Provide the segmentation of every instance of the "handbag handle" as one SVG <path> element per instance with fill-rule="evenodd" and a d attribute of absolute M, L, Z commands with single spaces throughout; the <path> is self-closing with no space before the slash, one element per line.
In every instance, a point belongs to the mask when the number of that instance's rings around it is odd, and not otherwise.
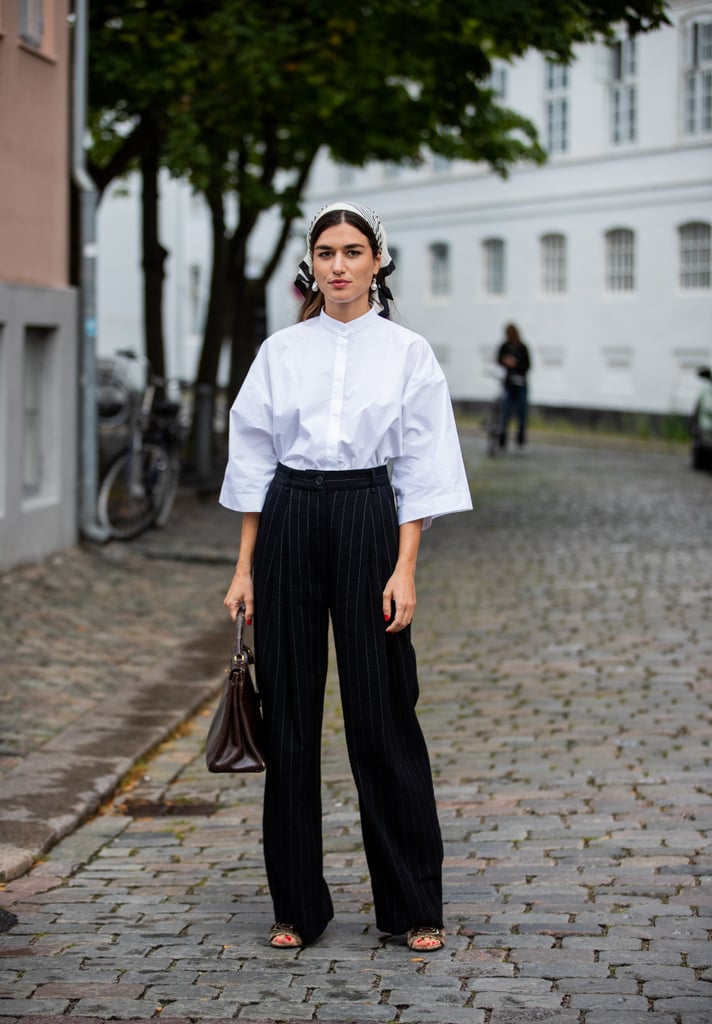
<path fill-rule="evenodd" d="M 242 651 L 243 643 L 243 638 L 245 623 L 245 608 L 244 604 L 240 604 L 237 613 L 235 621 L 235 648 L 238 653 Z"/>
<path fill-rule="evenodd" d="M 250 664 L 254 663 L 254 656 L 251 649 L 244 643 L 245 613 L 245 607 L 242 603 L 238 608 L 237 615 L 235 621 L 235 639 L 232 652 L 231 663 L 231 669 L 234 669 L 241 665 Z"/>

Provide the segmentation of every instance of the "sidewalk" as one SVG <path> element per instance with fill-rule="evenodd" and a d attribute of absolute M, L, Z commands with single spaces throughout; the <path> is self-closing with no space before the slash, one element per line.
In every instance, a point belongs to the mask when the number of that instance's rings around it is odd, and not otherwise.
<path fill-rule="evenodd" d="M 220 604 L 234 557 L 235 517 L 185 496 L 169 529 L 129 549 L 73 550 L 55 564 L 2 576 L 2 629 L 13 687 L 5 685 L 1 819 L 14 806 L 15 824 L 57 822 L 68 834 L 32 871 L 8 883 L 0 897 L 6 932 L 0 936 L 0 1016 L 6 1020 L 165 1021 L 378 1021 L 402 1024 L 708 1024 L 712 1017 L 710 724 L 712 716 L 712 477 L 692 473 L 680 456 L 535 444 L 526 456 L 485 461 L 480 437 L 463 438 L 478 511 L 436 522 L 422 544 L 416 633 L 421 679 L 421 717 L 430 745 L 444 835 L 447 948 L 440 956 L 412 956 L 400 940 L 384 941 L 375 927 L 353 789 L 342 740 L 333 677 L 329 682 L 324 745 L 324 827 L 327 870 L 337 917 L 317 944 L 299 953 L 270 951 L 264 940 L 272 919 L 260 851 L 261 777 L 209 776 L 201 759 L 208 712 L 192 713 L 219 688 L 231 633 Z M 184 723 L 97 815 L 72 832 L 71 815 L 88 814 L 169 722 Z M 45 811 L 31 801 L 44 791 Z"/>
<path fill-rule="evenodd" d="M 23 567 L 0 575 L 0 662 L 3 666 L 0 726 L 0 882 L 28 871 L 34 859 L 98 808 L 134 764 L 217 692 L 229 654 L 233 631 L 221 602 L 236 559 L 239 517 L 219 507 L 215 500 L 201 502 L 187 494 L 180 496 L 170 525 L 163 531 L 155 531 L 129 544 L 71 548 L 42 564 Z"/>

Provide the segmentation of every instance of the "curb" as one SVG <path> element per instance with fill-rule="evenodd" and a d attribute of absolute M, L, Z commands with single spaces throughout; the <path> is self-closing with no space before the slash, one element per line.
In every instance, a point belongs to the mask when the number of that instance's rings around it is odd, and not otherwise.
<path fill-rule="evenodd" d="M 8 882 L 30 871 L 38 858 L 89 818 L 117 789 L 136 764 L 170 736 L 180 726 L 217 695 L 222 684 L 223 660 L 216 658 L 203 636 L 181 645 L 180 657 L 172 660 L 180 669 L 168 672 L 164 666 L 138 679 L 129 692 L 116 692 L 112 698 L 68 726 L 3 777 L 0 801 L 0 882 Z M 214 644 L 212 650 L 219 650 L 222 645 Z"/>

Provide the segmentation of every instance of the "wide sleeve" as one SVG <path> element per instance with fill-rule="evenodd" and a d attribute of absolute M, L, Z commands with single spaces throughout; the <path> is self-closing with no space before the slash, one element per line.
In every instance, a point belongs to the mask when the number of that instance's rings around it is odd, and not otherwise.
<path fill-rule="evenodd" d="M 278 461 L 273 440 L 273 417 L 267 346 L 266 342 L 260 349 L 231 408 L 229 415 L 229 443 L 228 460 L 219 499 L 219 503 L 232 510 L 243 512 L 261 512 Z"/>
<path fill-rule="evenodd" d="M 416 357 L 404 389 L 402 412 L 403 454 L 393 460 L 391 481 L 396 495 L 399 524 L 423 518 L 423 528 L 427 529 L 435 518 L 446 514 L 473 509 L 447 382 L 433 352 L 425 339 L 418 339 Z"/>

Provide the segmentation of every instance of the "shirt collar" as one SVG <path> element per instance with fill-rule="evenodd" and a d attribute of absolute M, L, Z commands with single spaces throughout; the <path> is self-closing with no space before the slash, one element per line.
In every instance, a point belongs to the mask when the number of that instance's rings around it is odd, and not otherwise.
<path fill-rule="evenodd" d="M 320 313 L 319 318 L 321 326 L 334 333 L 342 334 L 346 333 L 353 334 L 370 327 L 374 326 L 374 319 L 378 317 L 378 312 L 372 307 L 368 312 L 352 320 L 345 322 L 335 319 L 326 314 L 323 308 Z"/>

